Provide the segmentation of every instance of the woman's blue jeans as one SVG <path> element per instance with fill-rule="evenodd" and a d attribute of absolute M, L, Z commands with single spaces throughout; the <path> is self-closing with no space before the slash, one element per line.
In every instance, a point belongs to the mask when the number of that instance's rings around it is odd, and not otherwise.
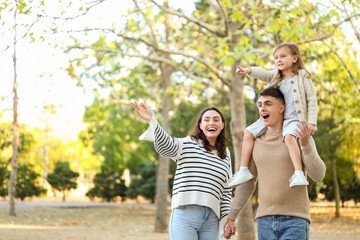
<path fill-rule="evenodd" d="M 298 217 L 287 216 L 279 215 L 272 215 L 268 216 L 261 217 L 257 219 L 257 224 L 258 240 L 309 240 L 309 223 L 306 219 Z"/>
<path fill-rule="evenodd" d="M 170 219 L 169 227 L 170 239 L 173 240 L 219 240 L 219 220 L 215 213 L 214 213 L 212 209 L 205 206 L 193 205 L 186 205 L 178 208 L 172 209 L 172 213 Z"/>

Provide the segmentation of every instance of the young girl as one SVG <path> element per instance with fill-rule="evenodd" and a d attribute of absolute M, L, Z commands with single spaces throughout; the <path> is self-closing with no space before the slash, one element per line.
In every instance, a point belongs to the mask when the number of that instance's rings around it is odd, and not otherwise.
<path fill-rule="evenodd" d="M 278 87 L 282 92 L 285 98 L 285 107 L 283 131 L 283 139 L 288 149 L 295 171 L 289 181 L 291 187 L 301 186 L 309 184 L 303 172 L 300 149 L 297 142 L 298 135 L 296 131 L 297 125 L 302 120 L 308 123 L 308 127 L 311 135 L 313 135 L 316 129 L 317 119 L 317 103 L 316 94 L 311 79 L 311 74 L 305 69 L 298 46 L 294 43 L 283 43 L 276 47 L 274 52 L 275 64 L 276 69 L 272 71 L 265 70 L 259 67 L 255 67 L 245 68 L 237 67 L 236 72 L 240 75 L 248 74 L 253 77 L 265 82 L 269 83 L 267 87 Z M 262 120 L 261 119 L 247 127 L 244 133 L 244 139 L 243 143 L 240 169 L 235 175 L 232 181 L 230 182 L 229 187 L 233 188 L 253 178 L 253 176 L 248 169 L 249 164 L 253 149 L 255 138 L 261 135 L 266 130 Z M 266 119 L 269 116 L 265 114 L 262 118 Z"/>
<path fill-rule="evenodd" d="M 225 120 L 222 113 L 218 109 L 211 107 L 204 109 L 199 115 L 191 135 L 185 138 L 177 138 L 169 136 L 159 124 L 156 120 L 152 111 L 144 104 L 138 105 L 135 101 L 133 104 L 136 111 L 140 117 L 149 123 L 149 129 L 139 138 L 142 140 L 154 141 L 155 150 L 160 154 L 170 158 L 177 163 L 177 167 L 174 180 L 172 194 L 172 202 L 171 206 L 172 210 L 169 226 L 170 240 L 219 240 L 230 208 L 232 190 L 226 186 L 232 176 L 231 159 L 230 153 L 227 147 L 227 141 L 225 125 Z"/>

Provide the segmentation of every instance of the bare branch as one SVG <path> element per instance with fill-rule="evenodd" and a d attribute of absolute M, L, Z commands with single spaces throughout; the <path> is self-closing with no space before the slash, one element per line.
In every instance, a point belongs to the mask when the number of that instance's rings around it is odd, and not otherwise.
<path fill-rule="evenodd" d="M 118 33 L 117 34 L 117 35 L 125 39 L 130 41 L 141 42 L 152 48 L 157 52 L 166 53 L 166 54 L 183 56 L 184 57 L 191 58 L 203 65 L 211 72 L 220 80 L 226 85 L 230 88 L 230 83 L 223 78 L 219 73 L 219 70 L 218 70 L 210 64 L 196 56 L 183 52 L 174 51 L 155 46 L 155 45 L 146 40 L 142 38 L 130 37 L 124 34 Z M 110 29 L 99 29 L 95 28 L 97 29 L 89 29 L 86 31 L 99 30 L 107 30 L 115 33 L 114 30 Z"/>
<path fill-rule="evenodd" d="M 225 30 L 225 34 L 228 35 L 229 27 L 228 25 L 229 21 L 228 17 L 227 17 L 228 15 L 225 8 L 222 5 L 220 0 L 217 0 L 217 2 L 220 8 L 220 10 L 222 14 L 223 20 L 224 18 Z"/>
<path fill-rule="evenodd" d="M 223 95 L 226 96 L 230 93 L 222 88 L 215 86 L 210 85 L 209 82 L 202 81 L 201 83 L 205 85 L 207 87 L 213 88 L 218 92 Z"/>
<path fill-rule="evenodd" d="M 150 23 L 151 21 L 141 9 L 138 4 L 136 0 L 133 0 L 133 1 L 135 5 L 138 10 L 142 15 L 146 23 L 150 29 L 151 34 L 153 38 L 154 43 L 157 48 L 158 44 L 155 32 L 154 31 L 153 27 Z"/>
<path fill-rule="evenodd" d="M 49 18 L 57 20 L 72 20 L 78 18 L 87 14 L 91 8 L 92 8 L 108 0 L 99 0 L 92 2 L 94 4 L 86 8 L 84 12 L 78 15 L 71 17 L 67 17 L 65 18 L 61 17 L 57 17 L 45 15 L 39 14 L 37 15 L 38 17 Z"/>
<path fill-rule="evenodd" d="M 333 36 L 338 27 L 340 27 L 344 22 L 351 21 L 351 19 L 356 17 L 360 16 L 360 13 L 356 14 L 355 14 L 346 18 L 340 22 L 336 24 L 333 25 L 334 29 L 332 32 L 327 35 L 324 36 L 319 38 L 316 38 L 304 41 L 297 42 L 297 44 L 311 43 L 312 42 L 322 41 Z"/>
<path fill-rule="evenodd" d="M 220 71 L 214 67 L 210 64 L 196 56 L 183 52 L 174 51 L 166 49 L 156 46 L 148 41 L 142 38 L 132 37 L 130 37 L 124 34 L 119 33 L 115 33 L 115 31 L 111 29 L 103 29 L 95 28 L 93 29 L 86 29 L 86 31 L 103 30 L 111 31 L 112 32 L 116 34 L 126 40 L 137 42 L 141 42 L 152 48 L 157 52 L 166 53 L 166 54 L 183 56 L 184 57 L 191 58 L 203 65 L 220 80 L 226 85 L 230 88 L 230 83 L 219 74 Z"/>
<path fill-rule="evenodd" d="M 143 39 L 139 38 L 135 38 L 129 37 L 123 34 L 118 34 L 118 36 L 120 36 L 127 40 L 135 41 L 139 41 L 144 43 L 150 47 L 154 48 L 155 51 L 160 51 L 158 52 L 166 53 L 172 55 L 179 55 L 185 57 L 191 58 L 195 60 L 206 67 L 208 69 L 219 79 L 226 85 L 229 87 L 230 87 L 230 83 L 225 80 L 219 73 L 219 70 L 218 70 L 210 64 L 196 56 L 194 56 L 185 52 L 174 51 L 172 50 L 161 48 L 160 47 L 156 48 L 154 45 Z"/>
<path fill-rule="evenodd" d="M 160 5 L 153 0 L 150 1 L 153 3 L 162 10 L 166 13 L 177 16 L 181 18 L 183 18 L 189 21 L 190 22 L 192 22 L 199 26 L 220 37 L 225 37 L 229 34 L 226 32 L 225 33 L 217 30 L 217 26 L 213 26 L 200 20 L 195 18 L 189 17 L 177 11 L 172 10 L 168 8 L 166 8 Z"/>
<path fill-rule="evenodd" d="M 360 99 L 355 96 L 351 95 L 341 94 L 339 94 L 340 97 L 347 98 L 351 98 L 359 102 L 360 102 Z"/>
<path fill-rule="evenodd" d="M 200 82 L 206 86 L 213 88 L 223 95 L 227 95 L 228 94 L 225 90 L 215 86 L 210 85 L 209 83 L 205 81 L 205 79 L 195 75 L 191 73 L 179 64 L 168 59 L 159 57 L 152 57 L 140 55 L 126 54 L 121 53 L 121 54 L 129 57 L 133 57 L 145 59 L 150 61 L 155 62 L 163 63 L 169 65 L 173 68 L 182 72 L 184 75 L 185 76 L 198 82 Z M 211 81 L 212 81 L 212 79 L 208 79 Z"/>
<path fill-rule="evenodd" d="M 355 25 L 349 15 L 344 2 L 342 2 L 342 4 L 344 8 L 345 9 L 341 9 L 344 11 L 348 18 L 350 18 L 349 21 L 352 28 L 355 34 L 355 35 L 359 42 L 360 44 L 360 34 L 358 30 L 356 29 Z"/>
<path fill-rule="evenodd" d="M 340 97 L 348 99 L 352 99 L 358 102 L 360 102 L 360 99 L 357 97 L 353 95 L 341 94 L 339 94 L 333 90 L 330 89 L 325 87 L 326 86 L 322 85 L 322 89 L 330 95 L 332 95 L 336 94 L 337 97 Z M 328 103 L 330 103 L 323 98 L 320 98 L 320 102 Z"/>
<path fill-rule="evenodd" d="M 228 30 L 229 28 L 228 23 L 229 23 L 226 10 L 223 7 L 220 0 L 216 0 L 216 4 L 214 1 L 215 0 L 207 0 L 207 1 L 210 5 L 211 6 L 217 11 L 219 15 L 223 18 L 225 27 L 225 34 L 228 35 Z"/>
<path fill-rule="evenodd" d="M 324 41 L 322 41 L 324 45 L 326 45 L 338 58 L 341 62 L 342 64 L 345 68 L 348 73 L 349 76 L 353 82 L 359 92 L 360 92 L 360 89 L 358 84 L 356 80 L 353 76 L 350 70 L 345 62 L 338 53 L 337 53 L 335 49 L 334 49 L 328 44 Z"/>
<path fill-rule="evenodd" d="M 128 54 L 121 51 L 117 49 L 102 48 L 90 47 L 70 47 L 67 49 L 92 49 L 99 52 L 117 53 L 123 56 L 138 58 L 148 60 L 152 62 L 156 62 L 163 63 L 169 65 L 175 69 L 181 71 L 184 75 L 185 76 L 194 80 L 198 82 L 200 82 L 207 86 L 214 88 L 222 94 L 226 94 L 228 93 L 224 90 L 215 86 L 210 86 L 210 84 L 203 80 L 205 79 L 203 78 L 195 75 L 191 73 L 176 62 L 172 61 L 168 59 L 156 56 L 146 56 L 138 54 Z M 209 79 L 207 80 L 213 81 L 213 79 Z"/>

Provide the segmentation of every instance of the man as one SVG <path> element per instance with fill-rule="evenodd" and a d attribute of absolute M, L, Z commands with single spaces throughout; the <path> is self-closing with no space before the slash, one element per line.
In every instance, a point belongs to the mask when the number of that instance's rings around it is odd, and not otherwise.
<path fill-rule="evenodd" d="M 282 138 L 282 130 L 284 118 L 283 113 L 285 108 L 284 101 L 284 97 L 279 89 L 273 88 L 266 88 L 260 93 L 260 97 L 257 103 L 260 115 L 267 129 L 266 133 L 256 139 L 249 167 L 254 176 L 252 180 L 242 184 L 236 188 L 236 192 L 224 230 L 224 236 L 229 239 L 236 231 L 235 220 L 237 216 L 251 196 L 254 191 L 257 179 L 260 203 L 256 214 L 258 238 L 260 240 L 276 239 L 277 240 L 289 239 L 300 240 L 309 239 L 310 205 L 308 197 L 307 186 L 301 186 L 294 188 L 290 188 L 287 181 L 292 175 L 294 170 L 288 150 Z M 301 122 L 297 131 L 301 148 L 303 168 L 310 178 L 316 181 L 320 181 L 325 177 L 326 166 L 317 153 L 314 141 L 311 137 L 306 123 Z"/>

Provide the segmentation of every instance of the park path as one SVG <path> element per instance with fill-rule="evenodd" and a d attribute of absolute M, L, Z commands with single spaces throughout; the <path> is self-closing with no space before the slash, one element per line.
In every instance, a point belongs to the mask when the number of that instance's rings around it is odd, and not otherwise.
<path fill-rule="evenodd" d="M 127 203 L 105 202 L 93 202 L 83 201 L 79 202 L 69 201 L 64 202 L 60 201 L 16 201 L 16 203 L 15 207 L 18 208 L 38 208 L 47 207 L 68 208 L 93 207 L 116 207 L 129 205 L 134 206 L 151 206 L 155 204 L 143 203 Z M 0 203 L 0 209 L 3 208 L 8 208 L 9 204 L 7 200 L 1 200 Z"/>

